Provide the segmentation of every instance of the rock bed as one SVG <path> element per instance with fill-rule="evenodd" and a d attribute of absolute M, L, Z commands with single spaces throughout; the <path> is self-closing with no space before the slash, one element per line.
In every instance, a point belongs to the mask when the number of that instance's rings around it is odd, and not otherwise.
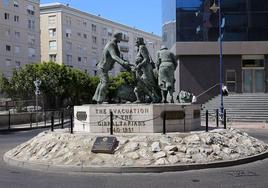
<path fill-rule="evenodd" d="M 187 134 L 175 134 L 161 135 L 161 134 L 141 136 L 133 135 L 120 136 L 116 134 L 119 144 L 114 154 L 95 154 L 90 151 L 96 138 L 97 137 L 89 134 L 70 134 L 66 132 L 44 132 L 11 150 L 6 154 L 11 158 L 16 160 L 56 165 L 93 166 L 119 167 L 124 166 L 146 166 L 169 165 L 197 163 L 205 163 L 229 160 L 234 160 L 251 156 L 262 153 L 268 150 L 268 145 L 261 141 L 249 136 L 248 134 L 232 128 L 225 130 L 219 129 L 207 133 L 202 132 Z"/>

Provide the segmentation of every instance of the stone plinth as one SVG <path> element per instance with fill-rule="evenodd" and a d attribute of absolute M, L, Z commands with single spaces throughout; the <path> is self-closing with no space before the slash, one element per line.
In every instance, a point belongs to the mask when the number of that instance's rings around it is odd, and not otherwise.
<path fill-rule="evenodd" d="M 110 113 L 111 111 L 113 114 L 113 127 L 114 133 L 161 133 L 163 130 L 163 122 L 164 112 L 166 115 L 166 132 L 179 132 L 190 131 L 198 129 L 201 125 L 200 118 L 200 105 L 194 104 L 126 104 L 100 104 L 96 105 L 90 105 L 74 106 L 74 131 L 80 132 L 101 133 L 110 133 L 110 124 L 111 120 Z"/>

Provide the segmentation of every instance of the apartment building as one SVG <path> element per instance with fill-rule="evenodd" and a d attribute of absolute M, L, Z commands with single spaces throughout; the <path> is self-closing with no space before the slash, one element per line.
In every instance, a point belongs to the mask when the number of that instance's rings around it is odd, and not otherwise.
<path fill-rule="evenodd" d="M 40 1 L 38 0 L 0 0 L 0 65 L 0 74 L 3 74 L 8 77 L 12 76 L 13 69 L 17 69 L 21 67 L 26 64 L 40 62 L 41 59 L 40 54 L 40 7 L 39 9 Z"/>
<path fill-rule="evenodd" d="M 96 63 L 100 60 L 101 54 L 105 45 L 112 37 L 113 33 L 118 32 L 122 32 L 124 36 L 124 41 L 119 44 L 122 57 L 132 63 L 134 62 L 136 55 L 135 41 L 137 37 L 143 37 L 145 40 L 151 56 L 154 60 L 157 51 L 160 47 L 161 43 L 161 39 L 159 36 L 133 28 L 102 18 L 102 17 L 93 15 L 70 7 L 59 3 L 53 3 L 49 4 L 44 4 L 40 6 L 41 36 L 41 57 L 42 61 L 52 61 L 72 67 L 80 69 L 92 75 L 97 75 L 97 70 Z M 120 71 L 122 67 L 116 65 L 111 73 L 114 74 Z"/>

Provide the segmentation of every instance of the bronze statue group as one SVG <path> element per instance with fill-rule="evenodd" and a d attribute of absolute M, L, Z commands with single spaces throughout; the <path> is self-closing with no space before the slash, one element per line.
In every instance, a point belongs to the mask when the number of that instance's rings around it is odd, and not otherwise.
<path fill-rule="evenodd" d="M 108 79 L 108 72 L 113 69 L 115 63 L 119 64 L 127 70 L 135 74 L 136 84 L 134 91 L 137 100 L 133 103 L 144 103 L 148 102 L 157 103 L 167 103 L 167 94 L 171 95 L 170 96 L 170 103 L 174 103 L 173 95 L 174 91 L 174 86 L 175 82 L 174 73 L 177 67 L 177 62 L 175 56 L 163 45 L 157 54 L 157 60 L 156 65 L 153 61 L 150 55 L 143 38 L 137 38 L 136 43 L 136 47 L 138 48 L 138 52 L 135 60 L 135 64 L 131 64 L 128 62 L 120 58 L 120 52 L 118 47 L 118 43 L 122 40 L 122 33 L 115 33 L 112 40 L 107 43 L 102 53 L 101 59 L 98 63 L 98 73 L 100 78 L 100 82 L 97 87 L 93 99 L 99 104 L 106 102 L 108 87 L 109 80 Z"/>

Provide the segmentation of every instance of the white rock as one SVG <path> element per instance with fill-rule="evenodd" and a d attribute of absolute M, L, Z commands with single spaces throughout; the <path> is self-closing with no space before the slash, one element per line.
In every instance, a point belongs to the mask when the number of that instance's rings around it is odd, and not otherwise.
<path fill-rule="evenodd" d="M 184 142 L 187 144 L 192 143 L 196 143 L 200 141 L 200 139 L 198 135 L 194 134 L 195 135 L 191 135 L 184 138 Z"/>
<path fill-rule="evenodd" d="M 185 158 L 185 153 L 181 152 L 177 152 L 179 153 L 176 153 L 176 156 L 179 158 Z"/>
<path fill-rule="evenodd" d="M 131 142 L 127 144 L 126 144 L 124 148 L 124 152 L 126 153 L 129 152 L 133 152 L 139 149 L 139 143 L 135 142 Z"/>
<path fill-rule="evenodd" d="M 167 151 L 167 154 L 170 155 L 176 155 L 176 152 L 172 151 Z"/>
<path fill-rule="evenodd" d="M 164 147 L 164 150 L 167 151 L 174 151 L 174 152 L 178 151 L 178 147 L 174 145 L 168 145 Z"/>
<path fill-rule="evenodd" d="M 167 159 L 162 158 L 159 159 L 153 164 L 158 165 L 166 165 L 170 163 L 166 160 Z"/>
<path fill-rule="evenodd" d="M 179 162 L 179 158 L 176 156 L 170 156 L 169 158 L 168 156 L 168 161 L 172 164 L 178 163 Z"/>
<path fill-rule="evenodd" d="M 183 142 L 183 138 L 179 137 L 175 137 L 174 140 L 174 142 L 179 143 L 179 144 Z"/>
<path fill-rule="evenodd" d="M 186 153 L 187 149 L 186 145 L 177 145 L 178 151 Z"/>
<path fill-rule="evenodd" d="M 164 144 L 171 145 L 172 140 L 171 137 L 167 136 L 164 136 L 160 137 L 160 143 Z"/>
<path fill-rule="evenodd" d="M 207 155 L 206 155 L 202 153 L 196 153 L 198 154 L 194 154 L 192 157 L 192 161 L 193 160 L 197 163 L 206 163 L 208 160 Z"/>
<path fill-rule="evenodd" d="M 185 163 L 192 163 L 195 162 L 191 159 L 187 158 L 182 158 L 181 157 L 180 162 Z"/>
<path fill-rule="evenodd" d="M 195 154 L 200 153 L 200 152 L 199 148 L 194 148 L 188 147 L 190 148 L 187 148 L 186 154 L 191 155 Z"/>
<path fill-rule="evenodd" d="M 156 153 L 152 156 L 156 159 L 158 159 L 166 157 L 166 153 L 162 151 Z"/>
<path fill-rule="evenodd" d="M 147 160 L 150 160 L 154 158 L 152 157 L 150 152 L 144 148 L 140 150 L 138 151 L 140 152 L 138 152 L 141 157 Z"/>
<path fill-rule="evenodd" d="M 128 143 L 129 141 L 129 139 L 127 138 L 121 137 L 117 137 L 117 139 L 120 145 L 124 145 Z"/>
<path fill-rule="evenodd" d="M 152 160 L 146 159 L 140 159 L 142 160 L 138 160 L 137 163 L 138 165 L 142 165 L 142 166 L 146 165 L 144 166 L 151 165 L 152 164 Z"/>
<path fill-rule="evenodd" d="M 127 156 L 128 157 L 135 160 L 139 159 L 140 157 L 137 152 L 131 152 L 133 153 L 128 153 Z"/>
<path fill-rule="evenodd" d="M 160 144 L 159 142 L 153 142 L 151 146 L 151 151 L 153 152 L 157 152 L 161 151 Z"/>
<path fill-rule="evenodd" d="M 97 157 L 95 158 L 91 161 L 92 166 L 93 165 L 96 166 L 103 165 L 104 161 L 104 160 L 98 157 Z"/>

